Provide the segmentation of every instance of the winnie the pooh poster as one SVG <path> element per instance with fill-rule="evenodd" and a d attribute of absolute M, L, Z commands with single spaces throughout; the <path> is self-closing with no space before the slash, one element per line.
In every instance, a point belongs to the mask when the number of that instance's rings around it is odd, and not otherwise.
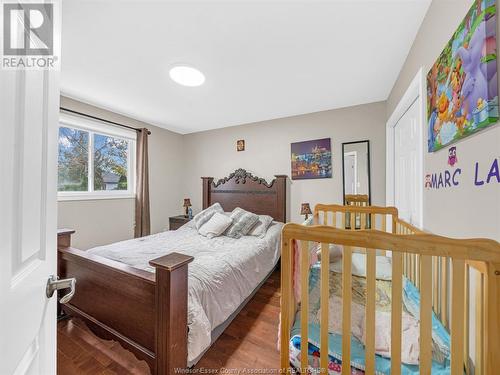
<path fill-rule="evenodd" d="M 475 0 L 472 6 L 433 66 L 427 74 L 427 102 L 428 148 L 429 152 L 437 151 L 447 145 L 496 123 L 499 117 L 496 51 L 496 0 Z"/>

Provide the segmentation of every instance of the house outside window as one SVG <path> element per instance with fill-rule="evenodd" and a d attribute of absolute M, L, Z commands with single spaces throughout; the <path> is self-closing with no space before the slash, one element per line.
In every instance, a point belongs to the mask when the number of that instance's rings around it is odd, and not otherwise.
<path fill-rule="evenodd" d="M 67 200 L 133 198 L 135 194 L 135 154 L 136 132 L 134 131 L 77 116 L 71 116 L 61 112 L 60 117 L 58 147 L 58 200 Z"/>

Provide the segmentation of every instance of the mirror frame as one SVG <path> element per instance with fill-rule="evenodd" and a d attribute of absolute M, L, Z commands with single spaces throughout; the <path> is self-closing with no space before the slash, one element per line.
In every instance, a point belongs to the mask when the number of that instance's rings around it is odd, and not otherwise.
<path fill-rule="evenodd" d="M 371 205 L 371 162 L 370 141 L 368 140 L 361 140 L 357 141 L 346 142 L 342 143 L 342 177 L 343 205 L 346 205 L 345 194 L 345 169 L 344 165 L 345 145 L 363 143 L 367 143 L 367 152 L 368 158 L 367 162 L 368 172 L 368 205 Z"/>

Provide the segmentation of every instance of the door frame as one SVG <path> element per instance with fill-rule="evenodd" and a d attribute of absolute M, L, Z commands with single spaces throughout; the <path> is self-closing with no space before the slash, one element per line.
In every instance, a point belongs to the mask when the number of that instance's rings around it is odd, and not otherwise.
<path fill-rule="evenodd" d="M 394 206 L 395 198 L 395 164 L 394 160 L 395 154 L 395 133 L 394 129 L 396 125 L 414 102 L 416 101 L 420 112 L 420 120 L 418 136 L 420 145 L 419 149 L 417 171 L 418 169 L 421 181 L 417 187 L 417 194 L 420 199 L 420 212 L 417 226 L 423 229 L 423 216 L 424 198 L 423 191 L 425 143 L 425 133 L 426 103 L 426 85 L 424 72 L 424 68 L 422 65 L 413 79 L 393 112 L 386 123 L 386 206 Z"/>

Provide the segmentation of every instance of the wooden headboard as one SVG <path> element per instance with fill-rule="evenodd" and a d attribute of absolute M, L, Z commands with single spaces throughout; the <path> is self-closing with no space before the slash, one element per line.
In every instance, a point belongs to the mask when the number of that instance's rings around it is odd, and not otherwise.
<path fill-rule="evenodd" d="M 258 214 L 271 216 L 275 221 L 286 222 L 286 175 L 275 175 L 275 179 L 268 184 L 265 179 L 254 176 L 243 169 L 238 169 L 227 177 L 220 179 L 215 183 L 213 177 L 202 177 L 203 183 L 203 210 L 218 201 L 225 211 L 229 212 L 238 207 L 252 212 Z"/>

